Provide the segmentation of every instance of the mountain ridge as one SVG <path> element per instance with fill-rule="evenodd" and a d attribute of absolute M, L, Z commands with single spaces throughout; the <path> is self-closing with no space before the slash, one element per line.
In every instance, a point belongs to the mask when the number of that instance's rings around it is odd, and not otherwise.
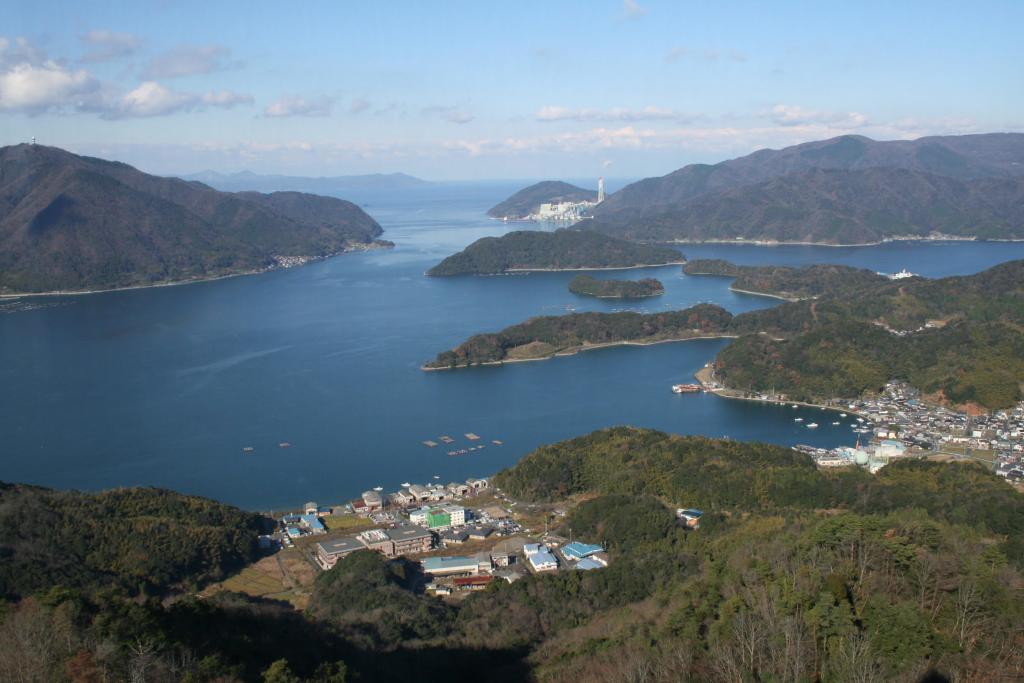
<path fill-rule="evenodd" d="M 262 270 L 275 266 L 282 257 L 309 259 L 373 245 L 384 230 L 373 219 L 351 202 L 333 198 L 294 194 L 246 195 L 220 192 L 198 182 L 152 176 L 123 163 L 76 155 L 58 148 L 35 145 L 0 147 L 0 294 L 89 291 L 189 281 Z"/>

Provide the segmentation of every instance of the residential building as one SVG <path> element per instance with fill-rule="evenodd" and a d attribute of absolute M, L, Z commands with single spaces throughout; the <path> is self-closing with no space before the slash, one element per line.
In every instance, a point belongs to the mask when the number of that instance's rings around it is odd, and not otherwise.
<path fill-rule="evenodd" d="M 349 537 L 331 540 L 326 540 L 317 544 L 317 550 L 316 559 L 319 565 L 325 570 L 329 570 L 336 564 L 338 560 L 358 550 L 365 549 L 365 547 L 358 539 Z"/>
<path fill-rule="evenodd" d="M 395 545 L 386 531 L 381 529 L 372 529 L 359 534 L 355 537 L 364 544 L 368 548 L 381 553 L 387 557 L 395 557 Z"/>
<path fill-rule="evenodd" d="M 433 534 L 423 528 L 410 524 L 404 524 L 388 530 L 387 534 L 393 543 L 395 555 L 404 555 L 417 554 L 429 551 L 433 546 Z"/>

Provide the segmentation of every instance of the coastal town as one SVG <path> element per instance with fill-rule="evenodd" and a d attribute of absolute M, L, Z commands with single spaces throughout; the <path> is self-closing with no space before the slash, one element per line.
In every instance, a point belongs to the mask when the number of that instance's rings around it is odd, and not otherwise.
<path fill-rule="evenodd" d="M 982 463 L 1019 488 L 1024 489 L 1024 401 L 1011 409 L 973 415 L 929 402 L 914 388 L 902 381 L 890 381 L 878 395 L 856 399 L 834 399 L 816 407 L 841 419 L 832 422 L 837 426 L 845 419 L 858 437 L 855 446 L 827 449 L 797 444 L 794 449 L 809 454 L 820 467 L 862 466 L 874 473 L 891 462 L 904 458 L 928 458 L 942 460 L 968 460 Z M 727 398 L 775 403 L 796 407 L 809 404 L 792 402 L 780 394 L 745 393 L 725 388 L 714 377 L 713 364 L 709 363 L 695 374 L 703 390 Z"/>
<path fill-rule="evenodd" d="M 526 504 L 511 499 L 484 478 L 470 478 L 463 482 L 406 485 L 392 493 L 367 489 L 359 498 L 335 506 L 322 506 L 311 500 L 302 509 L 279 517 L 277 530 L 260 538 L 264 549 L 288 556 L 294 568 L 296 562 L 321 571 L 330 570 L 342 559 L 360 550 L 373 550 L 388 558 L 404 557 L 418 562 L 422 575 L 419 588 L 425 592 L 452 599 L 482 588 L 499 579 L 511 583 L 527 575 L 569 571 L 594 571 L 609 566 L 610 558 L 604 547 L 593 539 L 566 538 L 550 531 L 567 512 L 557 505 Z M 681 509 L 676 512 L 680 526 L 690 530 L 698 528 L 702 510 Z"/>

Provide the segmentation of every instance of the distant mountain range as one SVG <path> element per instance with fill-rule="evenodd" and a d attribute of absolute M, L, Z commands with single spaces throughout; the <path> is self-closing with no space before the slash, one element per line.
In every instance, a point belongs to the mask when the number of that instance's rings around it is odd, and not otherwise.
<path fill-rule="evenodd" d="M 845 136 L 774 150 L 765 150 L 714 165 L 692 164 L 660 178 L 645 179 L 623 188 L 594 209 L 594 219 L 582 227 L 635 240 L 709 241 L 742 239 L 770 241 L 863 244 L 896 237 L 924 237 L 937 233 L 961 237 L 1024 239 L 1024 134 L 996 133 L 992 134 L 922 138 L 917 140 L 878 142 L 862 136 Z"/>
<path fill-rule="evenodd" d="M 430 185 L 430 182 L 402 173 L 335 176 L 327 177 L 311 177 L 276 175 L 261 175 L 246 171 L 230 174 L 224 174 L 213 171 L 206 171 L 182 177 L 186 180 L 199 181 L 221 191 L 257 191 L 261 192 L 292 191 L 316 193 L 341 193 L 354 190 L 374 190 L 405 189 Z"/>
<path fill-rule="evenodd" d="M 281 262 L 281 257 L 303 260 L 368 246 L 383 232 L 380 226 L 357 206 L 344 200 L 292 192 L 234 194 L 217 191 L 199 182 L 148 175 L 126 164 L 80 156 L 57 148 L 24 144 L 0 148 L 0 293 L 93 290 L 186 281 L 269 268 Z"/>
<path fill-rule="evenodd" d="M 561 181 L 542 181 L 521 190 L 489 210 L 487 214 L 492 217 L 497 218 L 519 219 L 524 218 L 537 211 L 541 204 L 547 203 L 596 201 L 597 191 L 589 190 Z"/>

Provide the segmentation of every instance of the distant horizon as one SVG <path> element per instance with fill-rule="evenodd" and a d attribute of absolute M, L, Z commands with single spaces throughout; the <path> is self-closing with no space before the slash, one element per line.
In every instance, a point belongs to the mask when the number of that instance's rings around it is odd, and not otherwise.
<path fill-rule="evenodd" d="M 7 11 L 0 35 L 0 145 L 36 138 L 84 154 L 122 160 L 150 173 L 177 176 L 205 169 L 307 176 L 361 175 L 398 171 L 433 180 L 544 177 L 654 177 L 692 163 L 716 162 L 758 150 L 851 133 L 884 140 L 989 130 L 1024 131 L 1024 43 L 1012 28 L 1024 25 L 1024 4 L 1013 0 L 982 0 L 981 6 L 908 0 L 900 3 L 760 3 L 743 0 L 726 6 L 656 0 L 609 0 L 497 5 L 419 3 L 289 5 L 255 4 L 240 15 L 235 6 L 191 1 L 72 5 L 56 0 L 40 0 Z"/>
<path fill-rule="evenodd" d="M 1023 131 L 1005 130 L 993 130 L 933 135 L 923 135 L 912 138 L 882 139 L 855 133 L 850 133 L 821 138 L 803 140 L 779 147 L 756 147 L 748 152 L 711 161 L 690 161 L 660 173 L 627 175 L 597 174 L 592 176 L 586 175 L 511 176 L 431 178 L 401 169 L 360 172 L 346 172 L 315 174 L 268 171 L 255 171 L 250 168 L 241 168 L 224 170 L 209 168 L 188 171 L 164 172 L 149 169 L 128 159 L 77 151 L 70 148 L 35 140 L 10 142 L 10 146 L 21 144 L 35 144 L 52 147 L 83 156 L 91 156 L 128 164 L 150 175 L 188 179 L 189 177 L 212 173 L 227 177 L 249 174 L 260 177 L 275 177 L 317 179 L 357 178 L 400 175 L 431 184 L 524 182 L 531 183 L 547 180 L 560 180 L 566 182 L 581 182 L 592 178 L 595 186 L 598 178 L 602 177 L 613 184 L 627 184 L 645 178 L 661 177 L 693 163 L 704 163 L 712 165 L 738 158 L 763 150 L 777 150 L 808 143 L 820 142 L 841 137 L 862 137 L 878 142 L 909 142 L 928 137 L 945 137 L 983 135 L 1024 135 Z"/>

